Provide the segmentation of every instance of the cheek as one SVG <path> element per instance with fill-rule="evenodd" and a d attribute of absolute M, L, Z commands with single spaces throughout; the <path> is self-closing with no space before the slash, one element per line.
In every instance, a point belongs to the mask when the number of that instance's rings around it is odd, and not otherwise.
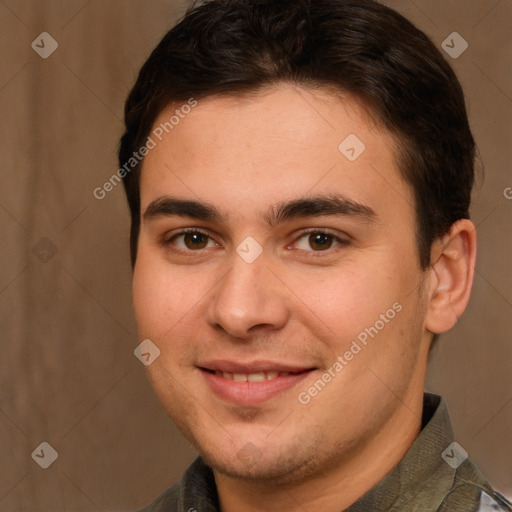
<path fill-rule="evenodd" d="M 191 272 L 189 267 L 181 269 L 173 267 L 160 258 L 151 257 L 143 254 L 137 260 L 134 272 L 132 285 L 134 308 L 140 335 L 156 339 L 165 338 L 169 335 L 172 328 L 175 332 L 183 328 L 183 321 L 186 321 L 188 315 L 194 314 L 194 308 L 200 306 L 209 287 L 202 274 Z"/>
<path fill-rule="evenodd" d="M 164 294 L 165 287 L 160 286 L 157 273 L 153 267 L 139 254 L 134 271 L 132 285 L 132 293 L 136 320 L 140 334 L 146 337 L 151 337 L 152 331 L 151 326 L 157 325 L 163 316 L 163 305 L 167 303 Z"/>
<path fill-rule="evenodd" d="M 157 337 L 163 333 L 166 327 L 168 330 L 176 314 L 176 304 L 181 288 L 178 282 L 173 282 L 169 271 L 161 268 L 160 264 L 142 256 L 137 261 L 134 272 L 132 285 L 135 314 L 139 329 L 144 335 Z"/>
<path fill-rule="evenodd" d="M 149 339 L 160 349 L 160 357 L 145 369 L 150 382 L 157 395 L 163 402 L 167 411 L 172 410 L 168 402 L 175 401 L 180 394 L 176 388 L 173 376 L 183 362 L 190 359 L 190 340 L 194 335 L 194 329 L 198 322 L 190 322 L 190 315 L 194 315 L 194 307 L 205 293 L 190 285 L 193 278 L 185 278 L 178 272 L 173 272 L 168 264 L 157 259 L 141 257 L 137 259 L 133 277 L 133 300 L 139 340 Z"/>
<path fill-rule="evenodd" d="M 321 278 L 309 280 L 307 286 L 296 284 L 300 289 L 309 291 L 304 298 L 307 303 L 317 315 L 319 321 L 323 321 L 331 330 L 331 334 L 336 333 L 344 340 L 354 337 L 366 327 L 375 323 L 381 315 L 391 308 L 395 302 L 401 300 L 403 292 L 403 285 L 399 270 L 393 262 L 382 258 L 376 258 L 376 261 L 368 261 L 354 260 L 333 271 L 328 278 Z"/>

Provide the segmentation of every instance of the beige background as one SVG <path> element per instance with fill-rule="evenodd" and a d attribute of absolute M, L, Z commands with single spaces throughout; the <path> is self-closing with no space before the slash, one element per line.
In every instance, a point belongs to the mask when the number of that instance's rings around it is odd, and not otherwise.
<path fill-rule="evenodd" d="M 185 2 L 129 0 L 4 0 L 0 2 L 0 123 L 1 165 L 0 196 L 0 321 L 2 352 L 0 366 L 0 511 L 135 511 L 180 477 L 194 454 L 153 397 L 142 366 L 132 353 L 138 342 L 131 307 L 128 243 L 128 211 L 120 184 L 101 201 L 93 198 L 92 189 L 103 184 L 117 169 L 116 150 L 121 131 L 123 101 L 142 62 L 176 18 L 184 12 Z M 512 187 L 510 134 L 512 98 L 510 74 L 512 1 L 508 0 L 410 1 L 388 1 L 426 31 L 438 45 L 455 30 L 469 42 L 468 50 L 452 63 L 465 88 L 472 125 L 485 171 L 475 191 L 472 214 L 479 231 L 479 256 L 473 297 L 467 312 L 453 331 L 442 337 L 433 355 L 427 389 L 443 394 L 448 401 L 458 440 L 500 492 L 512 497 L 512 358 L 511 325 L 512 308 L 511 239 L 512 201 L 505 198 L 504 189 Z M 33 450 L 45 440 L 58 451 L 58 459 L 45 471 L 30 458 Z M 60 44 L 50 58 L 42 59 L 30 45 L 45 30 Z"/>

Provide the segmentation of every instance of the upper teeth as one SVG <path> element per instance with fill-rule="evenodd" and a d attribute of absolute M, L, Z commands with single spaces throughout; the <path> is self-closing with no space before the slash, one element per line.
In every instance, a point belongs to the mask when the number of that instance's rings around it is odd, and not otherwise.
<path fill-rule="evenodd" d="M 286 371 L 282 372 L 273 371 L 269 371 L 254 373 L 246 374 L 223 372 L 219 371 L 215 371 L 215 374 L 222 377 L 233 380 L 236 382 L 243 382 L 247 381 L 254 382 L 259 382 L 267 380 L 271 380 L 277 377 L 283 377 L 289 375 L 290 372 Z"/>

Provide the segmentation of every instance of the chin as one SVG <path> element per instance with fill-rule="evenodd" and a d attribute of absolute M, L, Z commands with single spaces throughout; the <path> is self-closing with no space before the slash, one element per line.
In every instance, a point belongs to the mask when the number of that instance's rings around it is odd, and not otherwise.
<path fill-rule="evenodd" d="M 268 487 L 279 487 L 301 483 L 318 474 L 318 470 L 322 463 L 318 457 L 309 456 L 296 447 L 290 447 L 285 454 L 280 447 L 267 444 L 265 451 L 261 453 L 256 446 L 249 442 L 241 447 L 222 450 L 218 446 L 211 450 L 207 450 L 196 444 L 196 448 L 203 459 L 216 473 L 234 479 L 249 481 L 255 483 L 259 482 Z"/>

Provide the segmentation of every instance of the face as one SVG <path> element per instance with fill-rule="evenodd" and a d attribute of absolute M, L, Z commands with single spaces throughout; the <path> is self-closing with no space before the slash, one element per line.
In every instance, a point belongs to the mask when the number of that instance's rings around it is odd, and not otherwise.
<path fill-rule="evenodd" d="M 199 101 L 146 156 L 141 175 L 141 229 L 133 283 L 134 305 L 141 340 L 149 338 L 160 350 L 160 355 L 147 369 L 150 382 L 164 408 L 211 466 L 227 475 L 272 481 L 300 478 L 359 452 L 394 424 L 406 405 L 422 395 L 426 357 L 425 304 L 415 236 L 416 223 L 412 191 L 398 174 L 393 137 L 370 121 L 357 100 L 323 91 L 311 91 L 282 85 L 250 98 L 214 97 Z M 162 111 L 154 126 L 167 121 L 178 107 L 174 105 Z"/>

